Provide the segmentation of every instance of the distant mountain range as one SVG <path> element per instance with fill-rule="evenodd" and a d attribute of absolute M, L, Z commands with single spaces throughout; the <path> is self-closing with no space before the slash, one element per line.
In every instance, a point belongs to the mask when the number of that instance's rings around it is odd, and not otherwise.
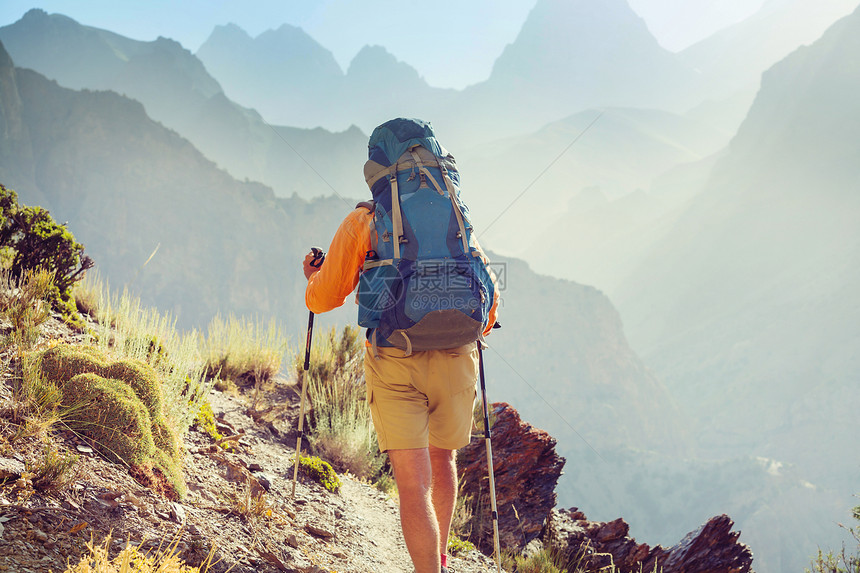
<path fill-rule="evenodd" d="M 361 171 L 366 147 L 366 136 L 354 127 L 336 135 L 320 129 L 282 127 L 266 122 L 256 111 L 242 107 L 229 100 L 198 59 L 174 41 L 162 38 L 150 43 L 133 40 L 106 31 L 84 26 L 67 17 L 33 9 L 16 23 L 0 28 L 0 38 L 18 65 L 36 70 L 66 87 L 74 89 L 111 90 L 141 101 L 149 116 L 186 137 L 209 158 L 237 178 L 263 182 L 275 189 L 280 196 L 298 195 L 307 198 L 334 194 L 360 194 Z"/>

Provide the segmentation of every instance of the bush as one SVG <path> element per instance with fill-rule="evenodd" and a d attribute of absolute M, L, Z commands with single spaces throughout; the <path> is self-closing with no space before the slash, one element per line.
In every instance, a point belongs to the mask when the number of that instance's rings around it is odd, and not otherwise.
<path fill-rule="evenodd" d="M 250 386 L 265 383 L 272 379 L 279 371 L 285 347 L 285 338 L 273 319 L 264 327 L 258 322 L 232 316 L 225 320 L 220 316 L 216 316 L 209 325 L 206 338 L 202 343 L 206 375 L 232 381 L 241 386 Z"/>
<path fill-rule="evenodd" d="M 110 558 L 111 538 L 109 534 L 99 546 L 93 540 L 87 543 L 88 554 L 84 555 L 76 565 L 69 564 L 64 573 L 130 573 L 131 571 L 143 573 L 204 573 L 211 567 L 214 554 L 214 547 L 200 567 L 193 567 L 186 564 L 178 555 L 177 547 L 179 538 L 168 544 L 163 548 L 159 547 L 154 554 L 150 551 L 145 551 L 140 547 L 135 547 L 127 543 L 115 558 Z"/>
<path fill-rule="evenodd" d="M 331 465 L 318 457 L 314 456 L 301 456 L 299 462 L 300 469 L 301 473 L 319 483 L 332 493 L 336 493 L 340 490 L 341 483 L 339 478 Z"/>
<path fill-rule="evenodd" d="M 64 418 L 69 427 L 93 440 L 95 447 L 109 459 L 147 470 L 156 468 L 179 497 L 186 491 L 181 471 L 181 454 L 177 432 L 169 424 L 164 414 L 162 383 L 156 371 L 148 365 L 125 360 L 110 361 L 106 356 L 95 348 L 58 345 L 29 358 L 42 378 L 55 384 L 60 388 L 62 396 L 61 405 L 68 410 Z"/>
<path fill-rule="evenodd" d="M 28 207 L 19 205 L 16 193 L 0 184 L 0 248 L 5 251 L 8 267 L 14 276 L 22 276 L 27 271 L 42 269 L 53 275 L 53 283 L 47 296 L 53 308 L 59 312 L 71 323 L 79 327 L 83 326 L 72 298 L 71 287 L 81 279 L 84 272 L 93 266 L 93 261 L 83 254 L 84 247 L 76 242 L 72 234 L 62 225 L 57 224 L 46 210 L 40 207 Z"/>
<path fill-rule="evenodd" d="M 340 335 L 333 329 L 328 333 L 325 343 L 312 347 L 311 360 L 306 378 L 303 371 L 303 357 L 297 357 L 300 378 L 306 385 L 310 404 L 308 425 L 310 429 L 308 439 L 314 453 L 328 460 L 341 471 L 348 471 L 361 478 L 374 480 L 380 476 L 386 459 L 378 450 L 377 440 L 366 398 L 363 368 L 363 342 L 359 338 L 357 329 L 349 326 L 344 328 Z"/>
<path fill-rule="evenodd" d="M 10 321 L 12 329 L 5 342 L 15 346 L 20 350 L 26 350 L 32 347 L 37 342 L 39 335 L 39 327 L 50 317 L 50 305 L 49 296 L 54 286 L 52 274 L 42 268 L 37 270 L 27 270 L 19 277 L 15 278 L 10 271 L 0 271 L 0 315 Z"/>
<path fill-rule="evenodd" d="M 449 538 L 447 549 L 448 554 L 455 556 L 467 552 L 476 550 L 475 545 L 469 541 L 461 539 L 455 535 L 451 535 Z"/>
<path fill-rule="evenodd" d="M 88 277 L 84 282 L 84 287 L 97 302 L 98 320 L 95 335 L 100 355 L 113 354 L 121 358 L 146 364 L 155 370 L 161 382 L 161 398 L 165 416 L 178 437 L 184 435 L 198 413 L 212 386 L 203 376 L 203 364 L 199 349 L 199 334 L 194 331 L 184 334 L 178 332 L 173 317 L 142 306 L 139 299 L 124 291 L 121 296 L 109 295 L 107 287 Z"/>

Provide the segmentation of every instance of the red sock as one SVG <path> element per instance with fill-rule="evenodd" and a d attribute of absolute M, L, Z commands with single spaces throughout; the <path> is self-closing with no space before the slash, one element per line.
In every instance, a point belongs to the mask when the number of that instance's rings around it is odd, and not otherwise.
<path fill-rule="evenodd" d="M 447 554 L 441 554 L 441 566 L 447 568 L 448 562 L 448 558 Z"/>

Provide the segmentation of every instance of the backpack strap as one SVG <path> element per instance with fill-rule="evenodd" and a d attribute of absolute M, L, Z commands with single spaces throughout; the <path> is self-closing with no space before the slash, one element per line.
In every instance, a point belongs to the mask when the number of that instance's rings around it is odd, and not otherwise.
<path fill-rule="evenodd" d="M 371 347 L 372 355 L 374 359 L 379 359 L 380 357 L 378 349 L 377 340 L 377 334 L 378 328 L 374 328 L 371 335 Z"/>
<path fill-rule="evenodd" d="M 456 218 L 458 223 L 460 236 L 463 246 L 463 251 L 464 255 L 469 254 L 468 240 L 465 227 L 463 214 L 457 198 L 453 183 L 448 175 L 448 169 L 439 161 L 439 166 Z"/>
<path fill-rule="evenodd" d="M 394 259 L 399 261 L 400 257 L 400 243 L 403 233 L 402 215 L 399 194 L 397 179 L 397 163 L 389 177 L 391 192 L 391 205 L 393 232 L 393 241 Z"/>

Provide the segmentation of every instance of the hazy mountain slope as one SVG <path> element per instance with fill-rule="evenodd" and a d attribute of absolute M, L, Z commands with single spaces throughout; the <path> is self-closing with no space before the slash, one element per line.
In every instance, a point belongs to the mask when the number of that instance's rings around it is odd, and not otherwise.
<path fill-rule="evenodd" d="M 702 451 L 717 457 L 741 453 L 768 457 L 793 466 L 818 489 L 837 491 L 848 508 L 858 480 L 856 457 L 847 453 L 860 431 L 856 413 L 860 403 L 860 363 L 856 351 L 860 344 L 860 199 L 856 192 L 860 174 L 860 137 L 860 102 L 853 96 L 860 87 L 860 68 L 855 63 L 860 50 L 860 9 L 833 26 L 818 43 L 800 49 L 765 73 L 757 100 L 724 158 L 715 167 L 705 192 L 698 196 L 670 234 L 653 251 L 617 297 L 633 346 L 643 351 L 649 364 L 665 380 L 682 407 L 699 421 L 695 435 Z"/>
<path fill-rule="evenodd" d="M 339 134 L 331 134 L 332 146 L 323 153 L 304 155 L 301 150 L 314 146 L 306 140 L 319 138 L 313 131 L 291 130 L 287 139 L 282 130 L 280 137 L 255 111 L 240 107 L 225 97 L 218 84 L 195 57 L 175 42 L 162 38 L 152 42 L 138 42 L 106 31 L 84 26 L 62 15 L 49 15 L 40 10 L 32 10 L 16 23 L 0 28 L 0 37 L 15 61 L 75 89 L 109 89 L 139 100 L 153 118 L 186 137 L 207 156 L 238 178 L 260 181 L 274 188 L 278 195 L 285 196 L 294 193 L 307 197 L 331 194 L 333 188 L 344 194 L 361 170 L 366 138 L 355 128 Z M 317 173 L 324 173 L 330 187 Z"/>
<path fill-rule="evenodd" d="M 607 288 L 606 261 L 617 262 L 618 249 L 624 249 L 625 236 L 639 228 L 646 230 L 676 206 L 672 197 L 656 198 L 643 192 L 654 178 L 679 165 L 701 160 L 727 144 L 725 135 L 703 124 L 668 112 L 641 109 L 611 108 L 601 114 L 593 110 L 580 113 L 549 125 L 527 136 L 509 139 L 467 150 L 457 156 L 463 175 L 463 187 L 467 192 L 483 237 L 498 250 L 526 259 L 541 272 Z M 614 272 L 621 272 L 623 265 L 617 265 Z"/>
<path fill-rule="evenodd" d="M 410 65 L 398 61 L 381 46 L 365 47 L 353 60 L 342 82 L 334 80 L 335 72 L 304 71 L 288 61 L 293 53 L 325 51 L 316 42 L 295 30 L 265 33 L 282 39 L 276 49 L 264 45 L 264 34 L 253 40 L 234 26 L 217 28 L 197 53 L 229 93 L 255 93 L 243 102 L 292 125 L 337 127 L 354 123 L 367 130 L 397 115 L 429 117 L 454 148 L 534 130 L 545 124 L 593 106 L 633 106 L 680 110 L 698 103 L 697 74 L 673 54 L 661 48 L 625 0 L 600 1 L 592 0 L 540 0 L 531 12 L 517 39 L 500 54 L 489 79 L 462 91 L 431 88 Z M 313 102 L 303 102 L 316 108 L 303 115 L 285 105 L 295 93 L 318 93 Z"/>
<path fill-rule="evenodd" d="M 0 142 L 0 180 L 13 188 L 20 185 L 34 187 L 35 183 L 34 162 L 31 145 L 27 128 L 23 121 L 21 108 L 22 104 L 15 80 L 15 70 L 11 59 L 5 50 L 0 50 L 0 134 L 4 134 Z"/>
<path fill-rule="evenodd" d="M 533 130 L 545 124 L 591 107 L 607 106 L 657 108 L 679 111 L 698 103 L 695 94 L 697 74 L 674 55 L 660 47 L 645 25 L 624 0 L 539 0 L 529 15 L 515 41 L 506 47 L 495 63 L 489 80 L 465 89 L 454 111 L 451 129 L 457 129 L 459 123 L 488 130 L 498 136 Z"/>
<path fill-rule="evenodd" d="M 854 11 L 858 4 L 857 0 L 831 0 L 827 2 L 811 2 L 800 0 L 769 0 L 751 17 L 687 48 L 679 54 L 680 58 L 701 72 L 713 100 L 727 98 L 738 92 L 758 88 L 761 73 L 802 45 L 814 42 L 837 20 Z"/>
<path fill-rule="evenodd" d="M 308 203 L 299 199 L 275 199 L 270 190 L 254 183 L 240 183 L 205 159 L 190 143 L 148 118 L 140 104 L 110 92 L 76 92 L 60 87 L 32 71 L 5 67 L 1 70 L 3 94 L 16 93 L 21 103 L 13 120 L 22 127 L 23 135 L 12 141 L 4 131 L 2 145 L 15 144 L 32 166 L 6 165 L 4 172 L 15 184 L 22 203 L 45 205 L 59 221 L 67 221 L 105 276 L 117 289 L 128 284 L 148 303 L 176 313 L 184 326 L 202 326 L 220 309 L 245 314 L 275 313 L 286 317 L 302 311 L 302 298 L 298 289 L 303 279 L 297 265 L 285 265 L 284 253 L 304 251 L 306 241 L 322 238 L 315 227 L 336 222 L 325 218 L 335 200 Z M 35 174 L 30 184 L 26 176 L 30 170 Z"/>
<path fill-rule="evenodd" d="M 370 132 L 374 127 L 394 117 L 419 117 L 433 120 L 446 115 L 450 106 L 455 105 L 460 92 L 450 89 L 442 89 L 429 86 L 416 70 L 406 63 L 398 60 L 381 45 L 363 47 L 351 62 L 346 74 L 346 92 L 344 100 L 339 103 L 358 124 Z"/>

